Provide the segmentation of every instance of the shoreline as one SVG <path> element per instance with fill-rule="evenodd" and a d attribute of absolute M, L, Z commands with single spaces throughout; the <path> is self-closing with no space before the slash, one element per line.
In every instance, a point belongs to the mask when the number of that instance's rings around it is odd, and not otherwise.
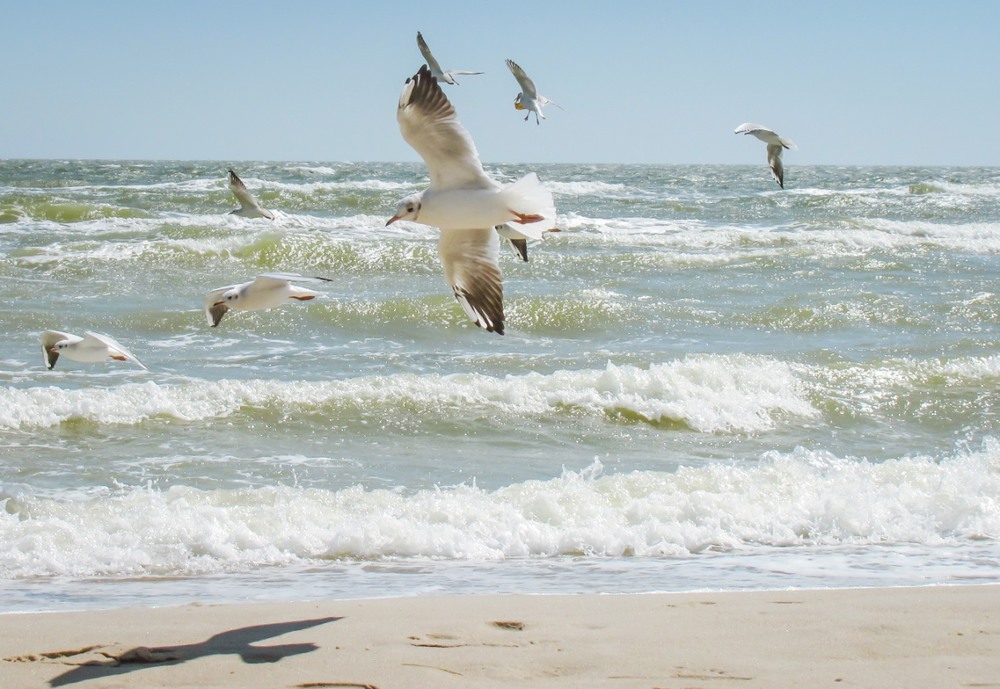
<path fill-rule="evenodd" d="M 421 596 L 400 598 L 186 605 L 169 607 L 0 614 L 0 667 L 7 687 L 65 687 L 86 681 L 86 687 L 378 687 L 481 687 L 523 685 L 553 687 L 882 687 L 1000 686 L 1000 584 L 911 586 L 907 587 L 626 594 Z"/>

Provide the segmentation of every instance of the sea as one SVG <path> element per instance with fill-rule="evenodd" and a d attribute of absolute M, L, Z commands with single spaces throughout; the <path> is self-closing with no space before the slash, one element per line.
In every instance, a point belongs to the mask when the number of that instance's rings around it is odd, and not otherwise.
<path fill-rule="evenodd" d="M 529 245 L 529 262 L 501 246 L 507 323 L 503 337 L 475 327 L 449 292 L 436 254 L 437 229 L 405 222 L 385 226 L 398 200 L 428 184 L 420 163 L 67 160 L 1 160 L 0 169 L 0 594 L 5 612 L 164 606 L 192 603 L 374 598 L 456 594 L 597 594 L 953 585 L 1000 582 L 1000 168 L 788 166 L 782 190 L 764 165 L 485 165 L 503 183 L 535 171 L 555 196 L 558 230 Z M 204 318 L 206 292 L 278 271 L 328 278 L 316 299 L 267 311 L 230 312 L 215 329 Z M 60 361 L 47 371 L 39 339 L 45 329 L 110 334 L 144 363 Z M 276 220 L 238 218 L 226 180 L 231 166 Z"/>

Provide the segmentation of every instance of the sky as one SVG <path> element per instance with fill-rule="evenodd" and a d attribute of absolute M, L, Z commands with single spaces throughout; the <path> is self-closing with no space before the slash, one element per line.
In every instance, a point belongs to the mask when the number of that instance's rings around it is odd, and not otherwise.
<path fill-rule="evenodd" d="M 420 161 L 399 133 L 394 113 L 404 81 L 423 64 L 414 38 L 420 30 L 443 68 L 484 70 L 444 89 L 486 163 L 754 164 L 765 161 L 764 143 L 732 132 L 742 122 L 760 123 L 797 142 L 798 150 L 785 152 L 785 164 L 1000 166 L 1000 2 L 969 0 L 723 2 L 708 0 L 589 1 L 503 0 L 314 1 L 300 0 L 40 1 L 0 0 L 3 34 L 0 44 L 0 158 L 316 161 Z M 519 87 L 503 62 L 508 57 L 521 64 L 541 93 L 563 107 L 548 107 L 541 126 L 512 107 Z"/>

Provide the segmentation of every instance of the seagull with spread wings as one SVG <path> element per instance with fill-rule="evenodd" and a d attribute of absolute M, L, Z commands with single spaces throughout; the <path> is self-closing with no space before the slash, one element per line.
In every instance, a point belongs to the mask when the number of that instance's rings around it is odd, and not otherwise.
<path fill-rule="evenodd" d="M 83 336 L 52 330 L 45 330 L 41 336 L 41 347 L 44 361 L 48 369 L 53 369 L 60 356 L 82 363 L 97 363 L 111 359 L 122 361 L 131 361 L 146 370 L 146 366 L 126 348 L 110 336 L 86 330 Z"/>
<path fill-rule="evenodd" d="M 542 111 L 542 106 L 551 104 L 562 109 L 557 103 L 539 94 L 532 80 L 519 65 L 512 60 L 507 59 L 506 64 L 520 86 L 521 90 L 517 95 L 514 102 L 515 110 L 527 110 L 524 121 L 527 121 L 532 111 L 536 116 L 536 124 L 540 124 L 539 118 L 546 119 Z"/>
<path fill-rule="evenodd" d="M 307 301 L 319 296 L 319 292 L 296 285 L 295 282 L 329 282 L 331 278 L 317 277 L 309 277 L 291 273 L 267 273 L 258 276 L 253 280 L 238 284 L 213 289 L 205 296 L 203 308 L 206 319 L 210 326 L 217 327 L 228 310 L 264 310 L 278 307 L 292 301 Z"/>
<path fill-rule="evenodd" d="M 460 84 L 454 79 L 454 75 L 478 75 L 484 73 L 479 71 L 453 70 L 443 70 L 432 54 L 427 44 L 419 31 L 417 32 L 417 42 L 419 49 L 427 64 L 433 76 L 439 80 L 449 84 L 458 85 Z"/>
<path fill-rule="evenodd" d="M 504 333 L 504 317 L 502 279 L 498 264 L 499 236 L 495 228 L 509 222 L 516 223 L 520 234 L 535 239 L 542 239 L 543 227 L 552 227 L 556 209 L 551 194 L 533 172 L 510 184 L 501 185 L 486 174 L 471 136 L 458 120 L 455 110 L 425 64 L 413 77 L 407 79 L 398 103 L 397 118 L 403 138 L 420 154 L 428 169 L 431 184 L 423 191 L 400 200 L 395 214 L 386 224 L 407 220 L 440 228 L 438 251 L 446 280 L 464 311 L 473 322 L 491 332 Z"/>
<path fill-rule="evenodd" d="M 783 190 L 784 171 L 782 161 L 782 149 L 797 149 L 795 143 L 789 139 L 780 136 L 772 130 L 757 124 L 745 123 L 736 128 L 734 133 L 754 136 L 767 144 L 767 159 L 773 177 Z"/>
<path fill-rule="evenodd" d="M 228 171 L 229 177 L 229 186 L 241 207 L 230 212 L 232 214 L 248 218 L 254 218 L 261 217 L 273 220 L 275 216 L 271 211 L 262 208 L 255 197 L 250 193 L 243 182 L 231 167 Z"/>

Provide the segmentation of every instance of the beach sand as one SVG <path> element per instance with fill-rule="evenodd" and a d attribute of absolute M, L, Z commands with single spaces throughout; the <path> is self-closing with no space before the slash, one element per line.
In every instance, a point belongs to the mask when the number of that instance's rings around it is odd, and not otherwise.
<path fill-rule="evenodd" d="M 913 588 L 622 595 L 476 596 L 187 606 L 166 608 L 0 615 L 0 683 L 5 689 L 79 685 L 83 687 L 237 687 L 259 689 L 322 687 L 594 687 L 683 689 L 861 687 L 1000 687 L 1000 585 Z"/>

